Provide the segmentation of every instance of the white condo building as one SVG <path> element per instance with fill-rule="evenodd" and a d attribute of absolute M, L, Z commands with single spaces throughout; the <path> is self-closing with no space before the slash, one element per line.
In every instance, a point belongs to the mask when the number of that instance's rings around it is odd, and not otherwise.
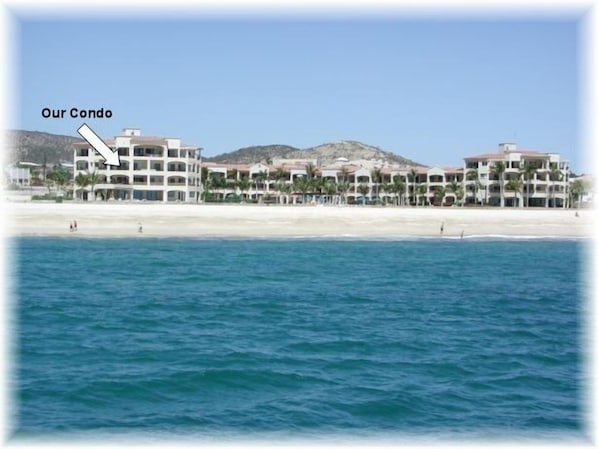
<path fill-rule="evenodd" d="M 505 206 L 523 207 L 524 204 L 533 207 L 568 207 L 570 172 L 569 162 L 561 159 L 559 153 L 547 153 L 535 151 L 518 149 L 515 143 L 501 143 L 498 152 L 480 154 L 464 158 L 466 203 L 476 203 L 494 205 L 499 205 L 501 192 L 500 180 L 495 167 L 500 163 L 504 163 L 503 184 L 503 195 Z M 521 180 L 522 184 L 520 192 L 509 188 L 509 181 Z M 526 165 L 534 167 L 527 177 L 524 172 Z"/>
<path fill-rule="evenodd" d="M 87 185 L 77 185 L 77 180 L 74 187 L 75 197 L 85 200 L 105 199 L 173 202 L 197 202 L 200 190 L 200 162 L 201 148 L 183 144 L 179 138 L 150 137 L 142 136 L 139 129 L 125 128 L 122 135 L 103 141 L 114 151 L 118 151 L 121 166 L 111 166 L 103 164 L 103 158 L 86 142 L 74 144 L 74 175 L 76 179 L 79 174 L 94 175 L 94 182 Z"/>

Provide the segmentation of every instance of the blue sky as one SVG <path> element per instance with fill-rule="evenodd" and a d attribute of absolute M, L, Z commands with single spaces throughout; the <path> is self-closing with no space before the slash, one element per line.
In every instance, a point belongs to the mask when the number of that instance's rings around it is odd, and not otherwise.
<path fill-rule="evenodd" d="M 428 165 L 461 165 L 463 156 L 496 150 L 499 142 L 516 142 L 521 148 L 558 152 L 571 161 L 575 172 L 590 171 L 582 163 L 579 108 L 580 82 L 579 23 L 574 17 L 477 19 L 401 18 L 335 19 L 243 18 L 138 19 L 35 18 L 22 15 L 19 19 L 18 59 L 19 108 L 14 127 L 74 136 L 83 119 L 43 119 L 42 108 L 110 108 L 114 116 L 108 120 L 84 120 L 102 137 L 112 137 L 125 127 L 140 127 L 143 134 L 181 137 L 186 142 L 203 147 L 206 157 L 252 145 L 286 144 L 301 148 L 339 140 L 359 140 Z"/>

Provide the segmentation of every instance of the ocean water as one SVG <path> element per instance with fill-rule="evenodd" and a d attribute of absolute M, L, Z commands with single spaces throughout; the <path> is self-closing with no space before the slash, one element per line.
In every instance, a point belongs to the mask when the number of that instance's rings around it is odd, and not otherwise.
<path fill-rule="evenodd" d="M 21 238 L 11 241 L 14 263 L 14 424 L 16 436 L 81 435 L 153 435 L 160 437 L 217 438 L 272 435 L 276 438 L 333 435 L 375 437 L 553 438 L 558 435 L 581 436 L 585 434 L 584 396 L 587 386 L 583 346 L 586 243 L 579 240 L 439 239 L 372 241 L 341 239 L 134 239 Z"/>

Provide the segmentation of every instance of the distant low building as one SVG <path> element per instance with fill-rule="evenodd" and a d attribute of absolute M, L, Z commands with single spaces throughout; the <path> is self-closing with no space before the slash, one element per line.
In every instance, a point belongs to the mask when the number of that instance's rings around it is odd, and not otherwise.
<path fill-rule="evenodd" d="M 593 204 L 594 182 L 593 176 L 588 174 L 582 174 L 582 175 L 570 178 L 571 185 L 572 184 L 577 181 L 583 182 L 584 189 L 578 199 L 574 198 L 573 201 L 576 203 L 571 206 L 586 208 L 590 208 Z"/>
<path fill-rule="evenodd" d="M 26 162 L 21 163 L 14 163 L 9 165 L 4 168 L 4 184 L 10 186 L 26 187 L 31 185 L 31 168 L 39 166 L 39 164 L 32 163 Z"/>

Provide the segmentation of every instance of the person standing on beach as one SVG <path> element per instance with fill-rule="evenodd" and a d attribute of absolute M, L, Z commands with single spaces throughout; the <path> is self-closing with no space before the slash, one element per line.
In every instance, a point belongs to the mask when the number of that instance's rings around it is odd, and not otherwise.
<path fill-rule="evenodd" d="M 70 230 L 70 232 L 73 232 L 74 229 L 73 224 L 71 221 L 69 224 Z"/>
<path fill-rule="evenodd" d="M 73 230 L 76 231 L 77 231 L 77 222 L 75 219 L 73 226 Z"/>
<path fill-rule="evenodd" d="M 138 233 L 142 233 L 142 224 L 140 223 L 138 223 L 139 227 L 138 225 Z"/>
<path fill-rule="evenodd" d="M 440 235 L 443 235 L 444 227 L 444 222 L 441 223 L 440 231 Z"/>

